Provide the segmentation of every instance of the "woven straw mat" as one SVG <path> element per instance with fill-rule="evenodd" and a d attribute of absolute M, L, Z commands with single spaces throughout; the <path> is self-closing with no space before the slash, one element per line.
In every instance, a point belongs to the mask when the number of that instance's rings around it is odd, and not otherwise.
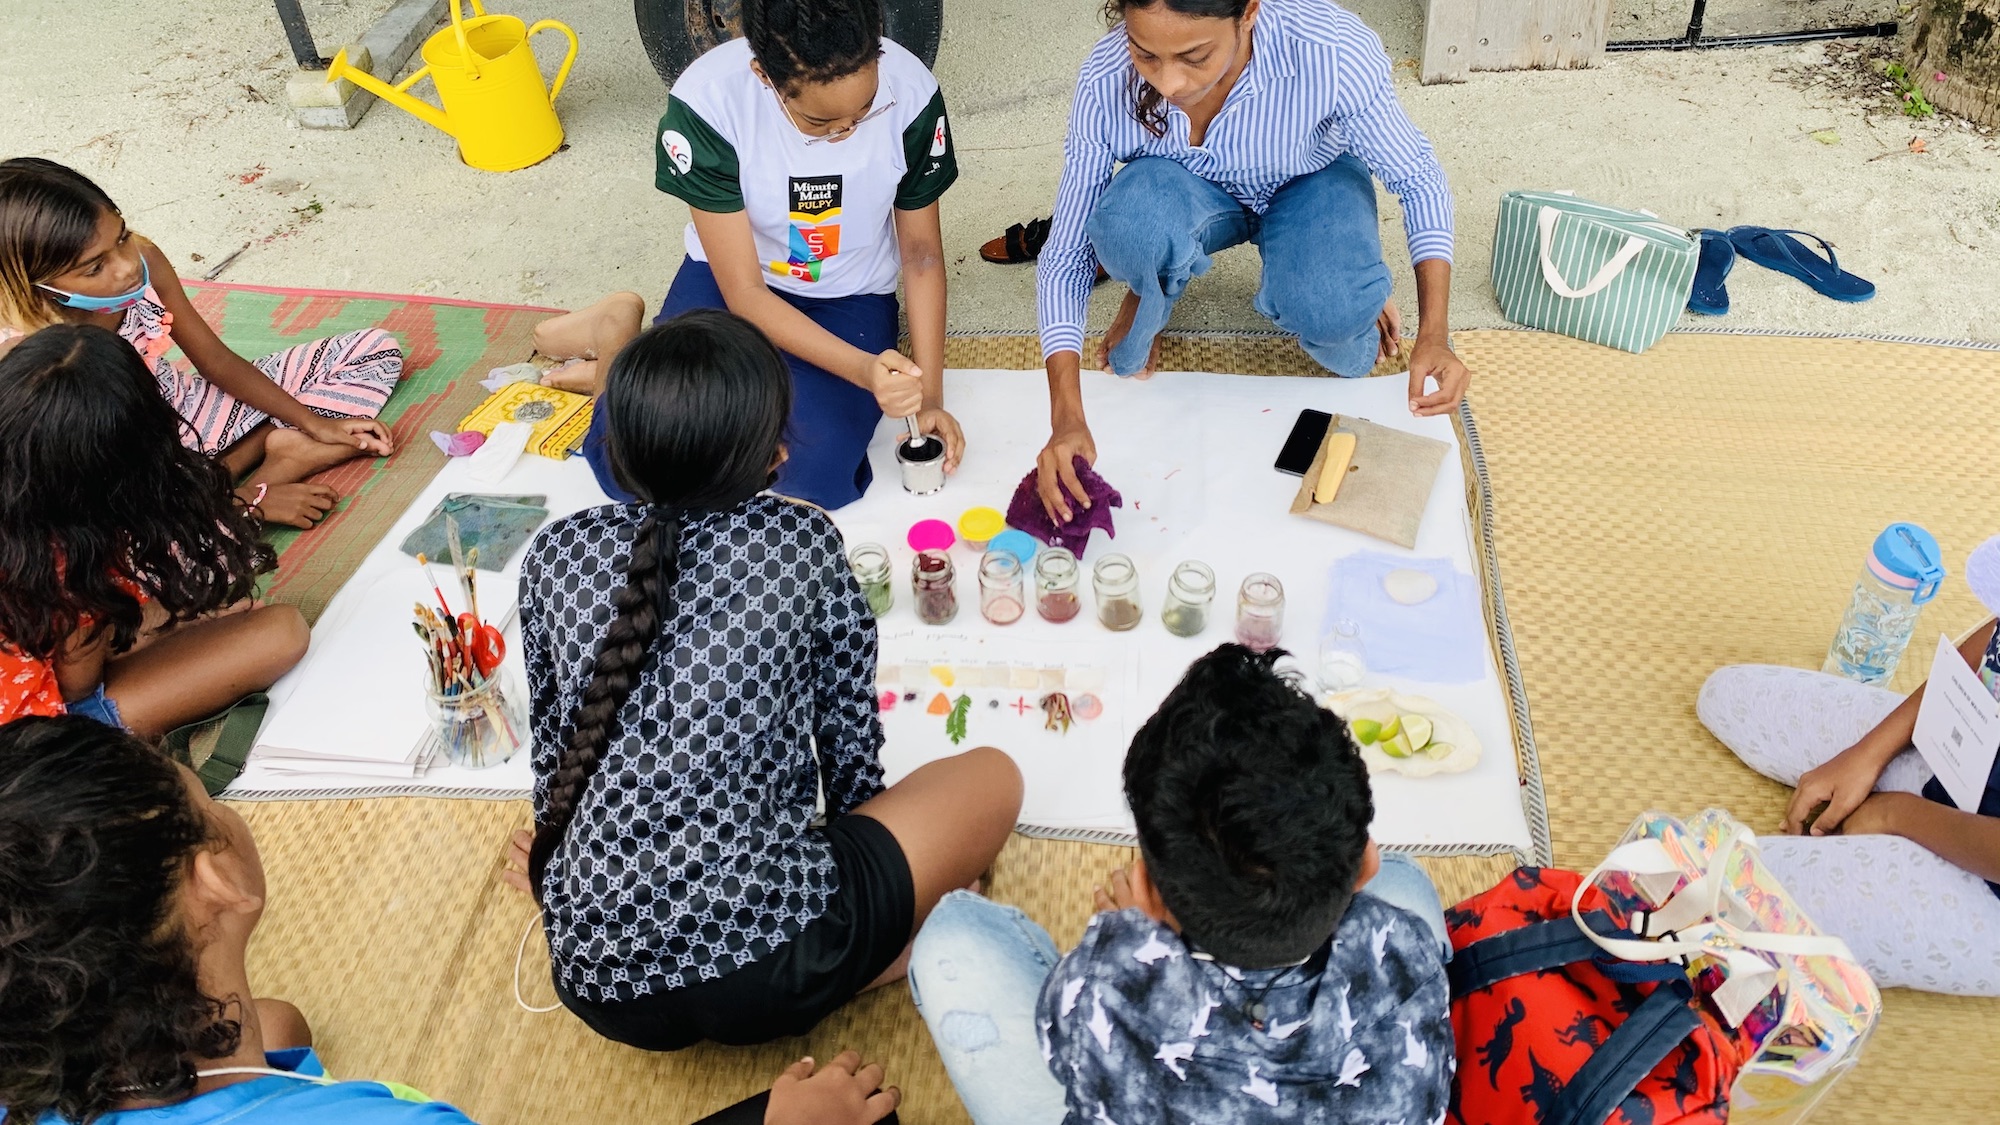
<path fill-rule="evenodd" d="M 1709 670 L 1739 660 L 1817 666 L 1872 534 L 1893 519 L 1915 520 L 1936 533 L 1954 570 L 1974 544 L 2000 528 L 2000 353 L 1864 341 L 1677 334 L 1637 357 L 1537 332 L 1462 332 L 1456 344 L 1476 374 L 1472 399 L 1492 475 L 1505 592 L 1543 764 L 1558 863 L 1587 869 L 1648 806 L 1685 814 L 1719 804 L 1760 829 L 1776 825 L 1786 793 L 1739 764 L 1694 719 L 1692 700 Z M 301 1005 L 335 1074 L 406 1081 L 492 1125 L 630 1120 L 683 1123 L 756 1091 L 802 1052 L 824 1059 L 850 1044 L 883 1063 L 905 1094 L 904 1120 L 919 1125 L 966 1120 L 903 988 L 862 996 L 806 1038 L 753 1049 L 704 1048 L 657 1057 L 601 1041 L 564 1011 L 532 1016 L 516 1008 L 509 980 L 531 904 L 493 881 L 505 832 L 527 822 L 526 804 L 404 799 L 244 805 L 270 869 L 271 904 L 251 953 L 259 990 Z M 2000 1008 L 1993 1002 L 1892 991 L 1869 1054 L 1814 1119 L 1826 1122 L 1984 1120 L 2000 1055 Z M 991 892 L 1041 920 L 1066 945 L 1082 930 L 1092 882 L 1129 856 L 1122 848 L 1015 838 L 995 866 Z M 1294 343 L 1266 336 L 1169 338 L 1162 367 L 1279 375 L 1312 372 Z M 1036 367 L 1036 344 L 1028 337 L 954 338 L 949 361 L 956 367 Z M 1499 860 L 1426 860 L 1448 903 L 1490 884 L 1507 866 Z M 1982 611 L 1956 583 L 1926 612 L 1913 653 L 1929 652 L 1925 636 L 1972 626 Z M 540 934 L 529 939 L 524 989 L 530 1003 L 552 1003 Z M 1912 687 L 1925 660 L 1911 659 L 1897 686 Z"/>

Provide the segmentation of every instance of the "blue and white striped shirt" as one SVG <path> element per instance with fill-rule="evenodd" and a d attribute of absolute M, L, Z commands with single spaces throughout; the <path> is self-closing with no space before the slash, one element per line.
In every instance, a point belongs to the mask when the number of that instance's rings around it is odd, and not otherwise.
<path fill-rule="evenodd" d="M 1427 138 L 1410 121 L 1393 90 L 1389 59 L 1378 36 L 1353 14 L 1325 0 L 1263 0 L 1252 33 L 1253 53 L 1199 147 L 1189 145 L 1190 123 L 1186 114 L 1168 103 L 1165 135 L 1150 135 L 1133 115 L 1135 75 L 1123 26 L 1112 29 L 1095 45 L 1079 73 L 1052 227 L 1038 260 L 1038 308 L 1043 355 L 1081 350 L 1086 310 L 1098 263 L 1084 229 L 1117 164 L 1148 155 L 1173 159 L 1261 215 L 1276 190 L 1297 177 L 1319 171 L 1350 150 L 1401 200 L 1412 261 L 1452 258 L 1453 203 L 1446 177 Z"/>

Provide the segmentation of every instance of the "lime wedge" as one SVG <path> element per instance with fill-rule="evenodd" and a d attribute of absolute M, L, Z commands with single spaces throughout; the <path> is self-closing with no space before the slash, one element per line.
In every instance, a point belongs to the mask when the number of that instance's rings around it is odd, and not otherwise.
<path fill-rule="evenodd" d="M 1383 726 L 1378 721 L 1362 718 L 1357 718 L 1350 724 L 1352 732 L 1357 741 L 1363 744 L 1371 744 L 1377 742 L 1380 738 Z"/>
<path fill-rule="evenodd" d="M 1397 737 L 1403 729 L 1401 717 L 1397 716 L 1392 718 L 1381 726 L 1378 736 L 1378 740 L 1385 741 Z"/>
<path fill-rule="evenodd" d="M 1426 746 L 1433 737 L 1433 721 L 1422 714 L 1409 714 L 1402 716 L 1403 730 L 1413 748 L 1420 749 Z"/>
<path fill-rule="evenodd" d="M 1400 730 L 1393 736 L 1382 740 L 1379 744 L 1380 749 L 1387 755 L 1393 758 L 1402 759 L 1410 757 L 1414 751 L 1407 730 Z"/>
<path fill-rule="evenodd" d="M 1422 754 L 1433 760 L 1441 760 L 1450 756 L 1455 750 L 1455 745 L 1445 742 L 1432 742 L 1423 748 Z"/>

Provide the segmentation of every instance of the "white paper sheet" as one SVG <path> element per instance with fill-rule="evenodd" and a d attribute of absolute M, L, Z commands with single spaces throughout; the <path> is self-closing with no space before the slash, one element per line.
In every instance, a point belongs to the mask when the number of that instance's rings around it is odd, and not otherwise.
<path fill-rule="evenodd" d="M 976 555 L 956 547 L 962 612 L 948 632 L 1020 642 L 1069 641 L 1121 646 L 1132 662 L 1135 698 L 1118 703 L 1143 719 L 1195 658 L 1230 637 L 1238 584 L 1251 571 L 1269 571 L 1284 580 L 1288 601 L 1283 643 L 1313 664 L 1332 559 L 1363 550 L 1405 553 L 1380 541 L 1287 513 L 1298 482 L 1271 466 L 1302 407 L 1348 414 L 1457 445 L 1450 419 L 1409 416 L 1405 381 L 1250 377 L 1168 372 L 1142 383 L 1086 372 L 1083 385 L 1104 476 L 1123 493 L 1115 540 L 1095 532 L 1085 566 L 1110 549 L 1133 556 L 1139 568 L 1146 619 L 1130 633 L 1111 634 L 1095 625 L 1086 575 L 1083 616 L 1059 627 L 1030 615 L 1011 627 L 990 626 L 976 615 Z M 862 500 L 834 514 L 850 545 L 871 540 L 888 546 L 896 569 L 896 605 L 881 623 L 885 634 L 922 634 L 909 594 L 907 528 L 919 518 L 946 519 L 978 504 L 1002 509 L 1047 437 L 1046 390 L 1041 372 L 953 371 L 946 374 L 947 402 L 968 433 L 965 461 L 941 492 L 920 498 L 902 491 L 892 453 L 902 424 L 884 421 L 869 452 L 877 481 Z M 1505 688 L 1489 652 L 1483 682 L 1441 686 L 1400 678 L 1372 678 L 1369 683 L 1431 697 L 1468 720 L 1486 748 L 1478 767 L 1466 773 L 1422 779 L 1375 776 L 1376 836 L 1383 844 L 1529 847 Z M 408 623 L 410 597 L 385 573 L 417 570 L 395 547 L 448 491 L 547 493 L 555 516 L 603 501 L 581 459 L 558 463 L 529 455 L 498 484 L 472 485 L 455 462 L 421 495 L 335 600 L 315 632 L 314 653 L 346 646 L 329 635 L 364 621 L 382 651 L 398 645 L 420 660 Z M 1030 776 L 1025 824 L 1119 832 L 1131 829 L 1117 785 L 1122 749 L 1092 746 L 1087 755 L 1041 752 L 1039 737 L 1007 745 L 1007 727 L 989 708 L 968 723 L 969 745 L 993 741 L 1016 756 Z M 479 795 L 525 794 L 529 787 L 525 754 L 494 770 L 437 769 L 410 781 L 280 772 L 253 762 L 232 794 L 415 792 Z M 1461 460 L 1446 457 L 1411 556 L 1449 558 L 1465 573 L 1480 573 Z M 1195 639 L 1174 638 L 1159 622 L 1159 607 L 1172 566 L 1191 557 L 1217 570 L 1219 594 L 1208 631 Z M 892 716 L 883 758 L 892 781 L 934 757 L 954 752 L 939 720 L 913 722 Z M 311 660 L 279 686 L 269 724 L 285 720 L 302 672 L 320 665 Z M 336 753 L 352 739 L 331 726 L 319 746 Z M 332 664 L 312 675 L 316 692 L 330 689 Z M 519 571 L 512 567 L 491 585 L 512 588 Z M 420 713 L 419 674 L 407 689 Z"/>
<path fill-rule="evenodd" d="M 1913 733 L 1913 743 L 1959 809 L 1978 812 L 2000 750 L 2000 704 L 1961 656 L 1949 637 L 1941 634 Z"/>

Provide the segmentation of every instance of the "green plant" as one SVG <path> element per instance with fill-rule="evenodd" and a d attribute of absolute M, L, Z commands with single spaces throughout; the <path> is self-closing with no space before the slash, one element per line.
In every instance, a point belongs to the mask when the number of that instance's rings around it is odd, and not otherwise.
<path fill-rule="evenodd" d="M 1901 102 L 1903 113 L 1915 118 L 1927 118 L 1933 116 L 1936 111 L 1905 66 L 1899 62 L 1891 62 L 1884 66 L 1882 72 L 1895 88 Z"/>
<path fill-rule="evenodd" d="M 946 731 L 951 742 L 955 745 L 960 743 L 967 735 L 967 720 L 972 701 L 968 695 L 962 694 L 956 698 L 955 704 L 946 721 Z"/>

